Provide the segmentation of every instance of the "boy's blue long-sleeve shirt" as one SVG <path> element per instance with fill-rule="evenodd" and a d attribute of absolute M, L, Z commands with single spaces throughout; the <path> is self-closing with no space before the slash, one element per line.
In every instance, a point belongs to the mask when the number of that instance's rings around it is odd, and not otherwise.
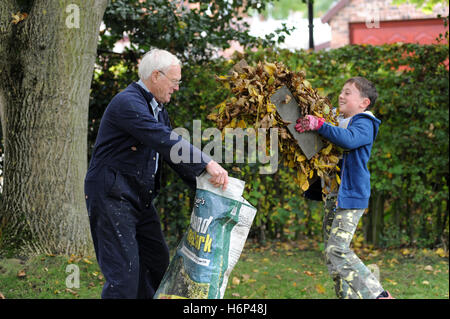
<path fill-rule="evenodd" d="M 364 209 L 368 207 L 370 195 L 370 173 L 367 166 L 370 157 L 372 146 L 378 132 L 381 121 L 374 116 L 371 112 L 366 111 L 353 116 L 346 129 L 333 126 L 327 123 L 323 124 L 318 133 L 331 142 L 345 149 L 341 170 L 341 182 L 338 194 L 338 207 L 345 209 Z"/>

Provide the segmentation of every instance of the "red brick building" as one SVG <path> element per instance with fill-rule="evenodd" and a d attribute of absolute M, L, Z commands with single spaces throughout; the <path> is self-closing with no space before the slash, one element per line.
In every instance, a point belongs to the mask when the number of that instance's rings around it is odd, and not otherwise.
<path fill-rule="evenodd" d="M 367 44 L 378 45 L 386 43 L 393 43 L 397 42 L 426 44 L 435 43 L 438 36 L 446 31 L 442 19 L 437 18 L 438 14 L 445 17 L 449 14 L 449 10 L 447 6 L 439 5 L 435 6 L 432 13 L 428 14 L 410 4 L 393 5 L 391 0 L 339 0 L 322 18 L 322 22 L 330 24 L 332 33 L 331 37 L 330 48 L 336 48 L 350 44 Z"/>

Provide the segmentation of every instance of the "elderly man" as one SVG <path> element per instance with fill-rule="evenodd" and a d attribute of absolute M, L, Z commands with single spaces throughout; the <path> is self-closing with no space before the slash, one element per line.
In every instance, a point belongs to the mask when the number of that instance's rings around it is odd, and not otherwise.
<path fill-rule="evenodd" d="M 163 235 L 159 218 L 152 202 L 159 191 L 162 159 L 168 163 L 190 186 L 195 188 L 195 178 L 205 170 L 212 176 L 210 182 L 217 187 L 227 188 L 228 174 L 220 165 L 176 134 L 172 132 L 167 111 L 163 104 L 168 103 L 173 93 L 179 89 L 181 74 L 181 63 L 176 57 L 167 51 L 155 49 L 145 55 L 139 65 L 139 82 L 133 83 L 113 98 L 106 109 L 102 119 L 85 181 L 85 192 L 92 237 L 98 262 L 106 280 L 102 293 L 102 298 L 152 298 L 169 264 L 169 251 Z M 188 144 L 191 160 L 175 164 L 170 157 L 170 152 L 173 145 L 183 142 Z M 194 163 L 195 157 L 201 161 Z"/>

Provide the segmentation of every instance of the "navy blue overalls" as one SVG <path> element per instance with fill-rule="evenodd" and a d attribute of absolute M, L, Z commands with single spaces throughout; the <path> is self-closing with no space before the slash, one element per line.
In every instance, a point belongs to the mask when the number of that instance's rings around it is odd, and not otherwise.
<path fill-rule="evenodd" d="M 170 157 L 171 147 L 180 141 L 181 137 L 174 138 L 166 108 L 159 112 L 158 121 L 154 117 L 150 102 L 153 98 L 152 94 L 147 92 L 136 83 L 133 83 L 113 98 L 104 113 L 85 180 L 85 190 L 86 202 L 91 228 L 91 233 L 99 266 L 105 277 L 105 283 L 102 293 L 102 298 L 152 298 L 169 264 L 169 251 L 162 232 L 159 217 L 152 202 L 159 190 L 162 159 L 170 165 L 188 185 L 195 188 L 195 177 L 201 175 L 210 158 L 201 156 L 201 163 L 173 163 Z M 189 144 L 192 157 L 200 151 Z M 157 151 L 159 155 L 158 171 L 155 173 Z"/>

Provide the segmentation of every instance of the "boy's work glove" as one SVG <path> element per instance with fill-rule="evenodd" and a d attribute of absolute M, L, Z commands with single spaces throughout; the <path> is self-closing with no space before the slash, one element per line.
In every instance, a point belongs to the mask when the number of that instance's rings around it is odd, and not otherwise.
<path fill-rule="evenodd" d="M 313 130 L 317 130 L 322 126 L 325 121 L 325 119 L 310 115 L 306 115 L 305 117 L 301 118 L 298 119 L 295 128 L 299 133 L 302 133 L 306 131 Z"/>

